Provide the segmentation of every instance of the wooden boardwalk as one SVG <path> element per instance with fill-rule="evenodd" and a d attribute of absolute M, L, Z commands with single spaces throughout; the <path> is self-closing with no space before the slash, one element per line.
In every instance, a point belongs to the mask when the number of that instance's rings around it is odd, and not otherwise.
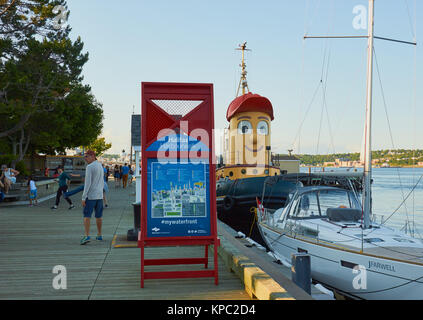
<path fill-rule="evenodd" d="M 110 191 L 108 195 L 110 207 L 104 210 L 103 228 L 104 242 L 95 241 L 96 230 L 94 217 L 92 221 L 91 230 L 94 240 L 82 247 L 79 242 L 83 234 L 81 198 L 81 193 L 71 196 L 76 208 L 68 211 L 68 204 L 62 199 L 58 210 L 51 210 L 54 199 L 41 203 L 38 207 L 21 206 L 17 207 L 0 207 L 0 299 L 107 299 L 206 300 L 245 300 L 250 298 L 244 290 L 244 285 L 236 275 L 228 269 L 219 257 L 219 286 L 214 285 L 214 278 L 145 280 L 145 289 L 140 289 L 140 250 L 136 248 L 115 248 L 112 244 L 113 237 L 124 238 L 128 230 L 133 227 L 133 209 L 131 204 L 135 198 L 135 183 L 126 189 L 114 188 L 113 181 L 108 183 Z M 202 257 L 204 247 L 173 247 L 171 248 L 146 248 L 146 257 Z M 67 287 L 64 291 L 53 289 L 53 279 L 58 275 L 53 272 L 53 268 L 59 265 L 66 267 Z M 174 270 L 191 268 L 196 271 L 203 266 L 152 266 L 147 269 Z M 211 267 L 213 255 L 209 254 Z"/>

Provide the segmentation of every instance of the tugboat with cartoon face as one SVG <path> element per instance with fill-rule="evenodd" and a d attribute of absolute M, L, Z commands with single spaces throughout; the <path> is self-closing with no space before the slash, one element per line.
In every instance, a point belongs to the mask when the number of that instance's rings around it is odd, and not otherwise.
<path fill-rule="evenodd" d="M 290 194 L 299 186 L 313 186 L 320 185 L 352 190 L 358 193 L 362 192 L 362 173 L 353 172 L 331 172 L 299 173 L 300 160 L 291 155 L 292 150 L 288 150 L 290 156 L 272 156 L 271 150 L 271 123 L 274 119 L 274 111 L 270 100 L 265 97 L 249 92 L 246 76 L 247 74 L 244 53 L 249 50 L 244 42 L 237 50 L 242 50 L 241 77 L 238 88 L 237 96 L 229 105 L 226 116 L 229 126 L 225 132 L 223 145 L 224 149 L 223 155 L 216 171 L 216 186 L 218 218 L 236 231 L 240 231 L 248 237 L 268 248 L 258 228 L 256 208 L 258 199 L 264 208 L 274 210 L 285 207 L 289 201 Z M 242 87 L 242 95 L 239 96 L 239 92 Z"/>
<path fill-rule="evenodd" d="M 265 245 L 256 224 L 257 219 L 253 209 L 256 207 L 256 198 L 262 199 L 263 184 L 265 179 L 270 176 L 275 176 L 285 173 L 279 166 L 273 165 L 271 150 L 271 123 L 274 119 L 273 107 L 269 99 L 260 95 L 249 92 L 246 76 L 246 65 L 244 59 L 244 52 L 248 50 L 245 42 L 237 49 L 242 51 L 242 71 L 237 96 L 229 105 L 226 117 L 230 127 L 225 131 L 224 142 L 224 165 L 222 162 L 216 171 L 217 191 L 217 200 L 218 218 L 225 223 L 259 243 Z M 280 181 L 277 194 L 265 196 L 266 208 L 280 208 L 284 205 L 290 191 L 295 187 L 295 183 L 290 181 Z M 241 87 L 242 95 L 238 96 Z"/>

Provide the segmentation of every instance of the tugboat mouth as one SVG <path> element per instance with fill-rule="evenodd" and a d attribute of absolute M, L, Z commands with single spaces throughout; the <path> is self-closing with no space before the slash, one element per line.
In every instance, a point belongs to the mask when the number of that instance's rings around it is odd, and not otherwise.
<path fill-rule="evenodd" d="M 252 149 L 247 146 L 245 146 L 246 149 L 251 152 L 258 152 L 263 150 L 263 145 L 258 149 Z"/>

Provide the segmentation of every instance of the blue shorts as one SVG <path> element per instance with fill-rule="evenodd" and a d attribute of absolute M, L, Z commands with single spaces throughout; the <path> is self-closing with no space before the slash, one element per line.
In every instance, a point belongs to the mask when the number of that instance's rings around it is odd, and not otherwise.
<path fill-rule="evenodd" d="M 91 218 L 92 216 L 93 211 L 95 210 L 95 218 L 102 218 L 103 212 L 103 199 L 95 200 L 89 200 L 87 199 L 85 203 L 85 207 L 83 209 L 83 214 L 85 218 Z"/>
<path fill-rule="evenodd" d="M 30 190 L 30 193 L 29 198 L 32 200 L 37 198 L 37 189 L 33 190 Z"/>

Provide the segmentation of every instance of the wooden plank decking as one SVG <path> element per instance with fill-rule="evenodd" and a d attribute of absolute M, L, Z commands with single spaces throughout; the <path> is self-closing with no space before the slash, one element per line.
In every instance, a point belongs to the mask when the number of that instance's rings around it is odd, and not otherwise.
<path fill-rule="evenodd" d="M 71 197 L 77 208 L 68 211 L 68 204 L 62 199 L 58 210 L 53 211 L 49 208 L 54 204 L 54 199 L 48 200 L 35 207 L 22 206 L 16 207 L 0 207 L 0 299 L 145 299 L 200 300 L 204 299 L 239 300 L 249 299 L 243 284 L 234 273 L 229 272 L 223 261 L 219 260 L 219 286 L 214 285 L 214 278 L 145 280 L 145 289 L 140 289 L 140 250 L 136 248 L 116 248 L 111 244 L 115 235 L 123 236 L 133 225 L 133 209 L 131 204 L 135 198 L 135 188 L 134 183 L 127 189 L 115 188 L 112 181 L 109 185 L 110 192 L 108 196 L 110 207 L 104 210 L 103 233 L 105 240 L 101 242 L 94 240 L 82 247 L 79 242 L 83 234 L 81 201 L 81 192 Z M 175 247 L 171 248 L 146 248 L 146 258 L 183 257 L 201 257 L 204 252 L 204 247 Z M 58 265 L 65 265 L 67 273 L 67 290 L 55 290 L 52 285 L 57 274 L 53 273 L 53 268 Z M 202 266 L 152 266 L 147 268 L 164 270 L 199 270 Z M 91 229 L 92 235 L 96 234 L 95 220 L 93 217 Z M 213 266 L 212 259 L 213 255 L 209 253 L 209 266 Z"/>

